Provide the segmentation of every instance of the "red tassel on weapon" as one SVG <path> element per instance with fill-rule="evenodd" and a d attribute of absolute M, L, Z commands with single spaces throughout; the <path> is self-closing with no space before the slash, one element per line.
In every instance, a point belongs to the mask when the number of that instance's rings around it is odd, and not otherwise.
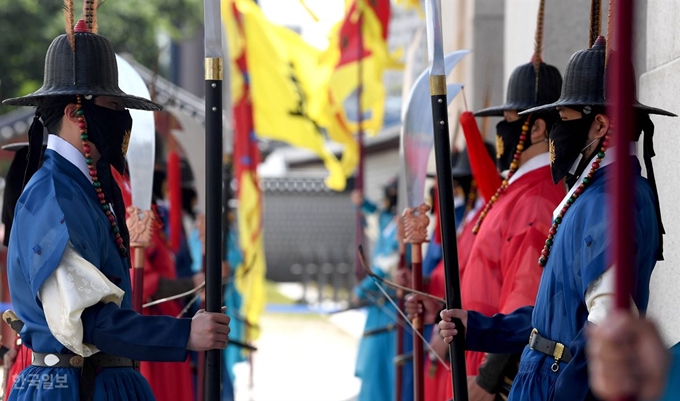
<path fill-rule="evenodd" d="M 495 164 L 490 157 L 474 116 L 470 111 L 464 111 L 460 117 L 460 123 L 463 130 L 466 141 L 468 155 L 473 176 L 476 182 L 482 196 L 487 202 L 495 194 L 497 189 L 501 186 L 502 182 Z"/>
<path fill-rule="evenodd" d="M 169 245 L 174 252 L 178 252 L 180 248 L 181 237 L 182 213 L 181 175 L 180 159 L 178 153 L 173 151 L 168 154 L 168 170 L 167 175 L 169 203 L 170 203 L 169 212 L 169 220 L 170 232 Z"/>

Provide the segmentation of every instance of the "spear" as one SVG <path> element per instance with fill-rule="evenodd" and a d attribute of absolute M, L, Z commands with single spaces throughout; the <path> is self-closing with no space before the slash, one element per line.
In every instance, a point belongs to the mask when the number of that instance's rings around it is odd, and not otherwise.
<path fill-rule="evenodd" d="M 446 77 L 443 54 L 443 41 L 441 21 L 441 0 L 426 0 L 426 15 L 428 39 L 428 49 L 429 57 L 432 61 L 430 73 L 430 91 L 433 121 L 434 141 L 440 211 L 439 215 L 442 238 L 442 247 L 445 270 L 447 309 L 461 309 L 460 282 L 456 236 L 452 178 L 451 169 L 449 132 Z M 449 349 L 453 386 L 456 401 L 467 401 L 468 397 L 465 358 L 464 335 L 457 335 L 449 345 Z M 462 327 L 462 322 L 457 319 L 453 319 L 457 327 Z"/>
<path fill-rule="evenodd" d="M 153 219 L 151 210 L 153 175 L 153 169 L 155 150 L 155 125 L 153 113 L 136 110 L 130 110 L 131 115 L 135 122 L 133 126 L 127 156 L 132 196 L 132 205 L 128 210 L 129 217 L 126 221 L 130 234 L 130 245 L 135 250 L 133 264 L 133 308 L 137 313 L 142 313 L 143 294 L 143 273 L 145 257 L 145 249 L 151 241 Z M 131 64 L 116 54 L 120 88 L 127 93 L 145 98 L 152 99 L 145 82 Z"/>
<path fill-rule="evenodd" d="M 222 239 L 221 224 L 222 192 L 223 152 L 222 101 L 223 57 L 220 0 L 204 0 L 205 50 L 205 84 L 206 168 L 206 312 L 221 313 L 222 298 L 221 283 L 221 263 Z M 221 378 L 221 349 L 207 350 L 205 369 L 205 389 L 204 396 L 206 401 L 216 401 L 220 400 Z"/>
<path fill-rule="evenodd" d="M 633 0 L 619 0 L 614 8 L 613 37 L 609 37 L 611 50 L 616 46 L 616 51 L 611 53 L 611 67 L 608 71 L 607 77 L 608 99 L 612 99 L 611 107 L 612 119 L 614 123 L 613 143 L 615 147 L 615 160 L 618 162 L 613 165 L 613 175 L 610 199 L 613 199 L 613 260 L 615 267 L 615 299 L 617 309 L 630 311 L 631 278 L 634 270 L 633 262 L 634 260 L 632 238 L 630 234 L 633 230 L 633 195 L 634 187 L 631 183 L 632 168 L 629 162 L 629 143 L 633 137 L 632 128 L 634 124 L 634 84 L 634 77 L 631 64 L 632 56 L 633 21 L 634 7 Z M 622 400 L 631 400 L 630 397 Z"/>

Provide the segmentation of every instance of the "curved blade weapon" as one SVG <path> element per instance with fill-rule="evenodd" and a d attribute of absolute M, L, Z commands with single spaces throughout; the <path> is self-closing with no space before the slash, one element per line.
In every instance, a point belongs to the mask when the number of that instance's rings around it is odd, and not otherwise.
<path fill-rule="evenodd" d="M 430 73 L 430 89 L 435 147 L 435 153 L 440 211 L 440 223 L 442 238 L 442 247 L 445 270 L 447 309 L 461 309 L 460 278 L 456 237 L 456 226 L 454 209 L 448 117 L 446 76 L 443 55 L 443 44 L 441 20 L 441 0 L 426 0 L 426 15 L 428 38 L 428 49 L 429 57 L 432 61 Z M 465 340 L 463 335 L 455 336 L 449 347 L 450 360 L 452 369 L 453 391 L 457 401 L 468 401 L 468 395 L 465 359 Z M 460 327 L 463 322 L 453 321 Z"/>
<path fill-rule="evenodd" d="M 130 175 L 133 209 L 128 210 L 127 224 L 130 231 L 130 239 L 131 247 L 135 250 L 133 264 L 133 309 L 140 314 L 142 310 L 143 294 L 143 272 L 145 256 L 145 249 L 150 243 L 154 220 L 151 208 L 153 177 L 153 169 L 155 154 L 155 125 L 153 113 L 137 110 L 129 110 L 134 122 L 129 141 L 127 159 Z M 143 79 L 130 63 L 120 56 L 116 55 L 119 77 L 119 86 L 124 92 L 150 100 L 150 93 Z"/>

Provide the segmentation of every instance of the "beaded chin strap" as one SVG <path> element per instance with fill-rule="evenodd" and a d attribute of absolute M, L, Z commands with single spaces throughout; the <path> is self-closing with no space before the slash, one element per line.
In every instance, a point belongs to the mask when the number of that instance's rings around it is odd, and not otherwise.
<path fill-rule="evenodd" d="M 553 222 L 552 226 L 549 231 L 548 237 L 545 244 L 538 261 L 539 266 L 544 267 L 546 266 L 552 245 L 559 226 L 561 224 L 566 213 L 576 200 L 585 190 L 591 183 L 594 175 L 600 167 L 600 163 L 605 156 L 605 153 L 609 146 L 609 132 L 605 137 L 605 138 L 594 162 L 592 163 L 590 171 L 573 194 L 567 201 L 567 202 Z"/>
<path fill-rule="evenodd" d="M 527 136 L 530 127 L 531 115 L 529 115 L 524 123 L 520 137 L 520 140 L 516 148 L 514 156 L 509 169 L 508 177 L 502 181 L 502 185 L 498 188 L 496 192 L 486 204 L 483 209 L 473 229 L 473 234 L 476 235 L 479 231 L 482 223 L 490 210 L 500 197 L 505 191 L 509 185 L 509 181 L 518 169 L 519 160 L 523 151 Z"/>
<path fill-rule="evenodd" d="M 91 146 L 88 140 L 87 125 L 82 107 L 82 97 L 77 94 L 77 109 L 76 114 L 78 117 L 78 124 L 80 131 L 80 136 L 85 154 L 86 161 L 89 170 L 89 174 L 92 179 L 94 187 L 102 209 L 110 222 L 115 239 L 114 241 L 118 247 L 120 254 L 124 257 L 128 257 L 128 251 L 124 244 L 124 241 L 122 237 L 114 215 L 111 211 L 102 188 L 97 176 L 97 171 L 91 156 Z"/>

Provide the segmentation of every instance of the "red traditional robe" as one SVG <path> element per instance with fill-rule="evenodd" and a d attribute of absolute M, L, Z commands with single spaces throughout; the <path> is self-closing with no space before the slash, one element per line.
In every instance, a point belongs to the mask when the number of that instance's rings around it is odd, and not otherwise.
<path fill-rule="evenodd" d="M 499 313 L 509 313 L 521 307 L 534 304 L 542 272 L 537 262 L 551 224 L 553 211 L 566 194 L 563 185 L 553 185 L 547 153 L 532 158 L 518 170 L 513 181 L 490 210 L 477 235 L 466 266 L 465 273 L 461 278 L 461 295 L 463 309 L 477 311 L 489 316 Z M 485 357 L 484 353 L 467 352 L 466 357 L 468 375 L 475 376 Z"/>
<path fill-rule="evenodd" d="M 425 401 L 446 401 L 452 398 L 452 393 L 451 376 L 450 372 L 442 367 L 437 359 L 432 362 L 428 357 L 425 364 Z M 463 228 L 457 239 L 458 249 L 459 270 L 462 278 L 476 236 L 471 232 L 481 211 L 477 210 L 475 213 L 471 213 L 472 217 L 464 222 Z M 430 276 L 430 282 L 428 286 L 428 292 L 432 295 L 443 298 L 445 298 L 445 286 L 444 263 L 442 259 Z M 434 327 L 432 337 L 439 337 L 438 329 Z"/>
<path fill-rule="evenodd" d="M 31 350 L 21 344 L 21 345 L 16 346 L 17 351 L 17 355 L 14 362 L 9 370 L 6 374 L 7 383 L 5 383 L 5 395 L 4 399 L 6 400 L 9 398 L 9 394 L 12 388 L 15 381 L 18 377 L 22 370 L 31 365 L 32 361 L 32 354 Z"/>
<path fill-rule="evenodd" d="M 157 401 L 194 400 L 191 365 L 187 359 L 183 363 L 167 362 L 140 362 L 140 371 L 149 383 Z M 143 298 L 144 302 L 151 300 L 158 289 L 158 285 L 161 278 L 176 279 L 176 273 L 174 259 L 174 255 L 162 235 L 162 228 L 158 227 L 153 232 L 151 244 L 145 251 Z M 182 308 L 179 301 L 171 301 L 143 309 L 143 315 L 166 315 L 175 317 L 180 313 Z M 131 195 L 128 181 L 112 170 L 115 178 L 122 192 L 126 206 L 131 205 Z M 134 260 L 135 248 L 130 251 L 130 259 Z M 133 282 L 133 292 L 135 290 Z"/>

